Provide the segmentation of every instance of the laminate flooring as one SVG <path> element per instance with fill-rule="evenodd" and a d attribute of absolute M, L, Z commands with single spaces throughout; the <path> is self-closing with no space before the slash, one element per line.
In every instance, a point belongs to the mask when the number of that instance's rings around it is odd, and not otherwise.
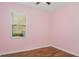
<path fill-rule="evenodd" d="M 2 57 L 77 57 L 73 55 L 66 52 L 60 50 L 50 46 L 49 47 L 41 48 L 33 50 L 28 51 L 24 51 L 16 53 L 8 54 L 0 56 Z"/>

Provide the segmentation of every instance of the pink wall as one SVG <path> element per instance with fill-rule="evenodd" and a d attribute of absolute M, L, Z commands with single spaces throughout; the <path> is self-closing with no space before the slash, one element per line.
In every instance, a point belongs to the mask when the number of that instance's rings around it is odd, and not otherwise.
<path fill-rule="evenodd" d="M 50 41 L 50 19 L 49 21 L 50 17 L 49 13 L 43 11 L 30 7 L 20 5 L 12 3 L 0 3 L 0 54 L 3 54 L 4 52 L 4 54 L 8 52 L 16 51 L 21 50 L 25 50 L 39 47 L 49 45 Z M 27 30 L 26 37 L 21 39 L 15 39 L 11 38 L 10 31 L 11 33 L 11 22 L 9 21 L 13 20 L 11 18 L 11 11 L 16 11 L 20 12 L 25 13 L 26 17 L 27 15 L 28 22 L 26 23 L 29 23 L 25 26 L 27 26 Z"/>
<path fill-rule="evenodd" d="M 39 10 L 35 8 L 17 4 L 11 3 L 0 3 L 0 54 L 4 54 L 8 52 L 16 51 L 21 50 L 25 50 L 39 47 L 44 46 L 46 46 L 52 44 L 52 46 L 55 46 L 63 49 L 73 53 L 77 55 L 79 55 L 79 30 L 78 26 L 79 28 L 79 3 L 74 3 L 58 9 L 55 11 L 51 13 L 53 14 L 40 10 Z M 14 11 L 18 11 L 23 13 L 27 16 L 28 22 L 25 23 L 28 23 L 27 26 L 26 30 L 27 29 L 26 37 L 25 37 L 21 39 L 13 39 L 10 34 L 11 30 L 11 12 Z"/>
<path fill-rule="evenodd" d="M 52 42 L 51 40 L 52 46 L 55 46 L 65 50 L 73 53 L 74 54 L 78 55 L 79 57 L 79 45 L 78 47 L 79 43 L 79 3 L 73 3 L 69 5 L 68 5 L 57 10 L 53 12 L 52 13 L 52 21 L 51 19 L 52 23 L 51 21 L 52 25 L 52 31 L 51 29 L 52 33 Z"/>

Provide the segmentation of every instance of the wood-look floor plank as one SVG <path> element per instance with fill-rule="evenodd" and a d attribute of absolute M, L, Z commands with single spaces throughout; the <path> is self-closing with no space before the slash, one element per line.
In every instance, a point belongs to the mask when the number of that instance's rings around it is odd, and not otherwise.
<path fill-rule="evenodd" d="M 4 55 L 0 56 L 3 57 L 77 57 L 73 55 L 60 50 L 52 47 L 44 47 L 46 48 L 42 48 L 29 51 L 26 51 L 15 53 Z"/>

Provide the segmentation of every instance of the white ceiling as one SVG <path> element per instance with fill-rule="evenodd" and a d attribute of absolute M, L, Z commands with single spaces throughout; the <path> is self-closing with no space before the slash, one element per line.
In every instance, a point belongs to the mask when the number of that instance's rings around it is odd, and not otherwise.
<path fill-rule="evenodd" d="M 51 2 L 51 5 L 46 4 L 45 2 L 41 2 L 40 4 L 36 4 L 36 2 L 20 2 L 17 4 L 20 4 L 28 6 L 32 6 L 32 7 L 41 9 L 45 11 L 51 11 L 55 10 L 60 7 L 63 7 L 71 3 L 72 2 Z"/>

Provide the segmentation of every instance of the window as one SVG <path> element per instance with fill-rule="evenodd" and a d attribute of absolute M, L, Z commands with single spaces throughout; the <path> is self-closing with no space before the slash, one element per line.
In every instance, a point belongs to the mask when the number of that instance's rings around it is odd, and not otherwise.
<path fill-rule="evenodd" d="M 26 18 L 23 14 L 17 13 L 12 13 L 12 37 L 24 37 L 25 36 L 25 32 L 26 28 L 25 30 L 26 26 Z"/>

